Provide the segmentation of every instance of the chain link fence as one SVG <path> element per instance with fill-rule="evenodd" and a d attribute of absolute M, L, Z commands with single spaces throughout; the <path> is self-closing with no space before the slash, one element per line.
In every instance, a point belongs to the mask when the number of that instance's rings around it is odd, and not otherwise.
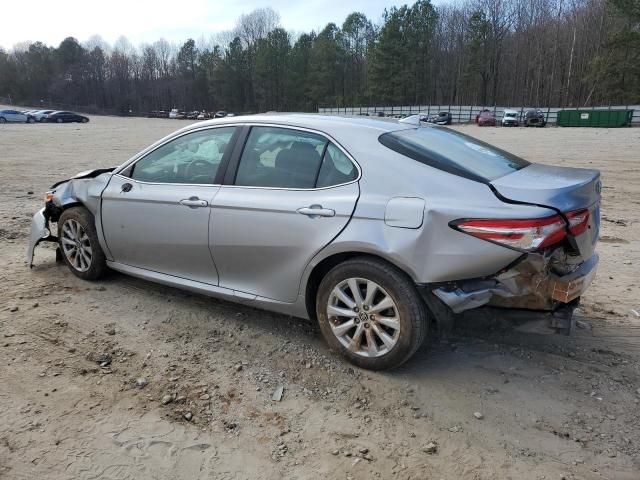
<path fill-rule="evenodd" d="M 534 107 L 519 106 L 511 107 L 497 106 L 493 107 L 471 106 L 436 105 L 425 105 L 421 106 L 377 106 L 355 107 L 318 107 L 318 113 L 327 115 L 360 116 L 403 116 L 421 113 L 430 115 L 445 112 L 451 113 L 453 123 L 473 123 L 477 114 L 484 109 L 492 110 L 495 114 L 497 121 L 501 120 L 505 110 L 512 110 L 518 112 L 520 119 L 526 111 Z M 587 110 L 633 110 L 633 114 L 631 124 L 640 125 L 640 105 L 628 105 L 626 106 L 609 106 L 583 107 Z M 539 108 L 544 113 L 547 123 L 557 123 L 557 113 L 566 108 L 552 107 Z"/>

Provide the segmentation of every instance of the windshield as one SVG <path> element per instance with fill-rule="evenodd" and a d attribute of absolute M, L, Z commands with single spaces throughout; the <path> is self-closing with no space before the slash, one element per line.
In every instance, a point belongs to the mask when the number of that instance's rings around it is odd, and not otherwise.
<path fill-rule="evenodd" d="M 486 183 L 530 165 L 530 163 L 516 156 L 491 145 L 464 134 L 445 128 L 427 127 L 385 133 L 379 137 L 379 141 L 385 146 L 403 155 L 430 166 L 459 176 Z"/>

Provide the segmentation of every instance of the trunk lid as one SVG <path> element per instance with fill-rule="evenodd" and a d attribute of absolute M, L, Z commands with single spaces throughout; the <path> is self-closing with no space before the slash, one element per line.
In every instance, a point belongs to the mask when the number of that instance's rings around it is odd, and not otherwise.
<path fill-rule="evenodd" d="M 538 164 L 532 164 L 517 171 L 494 180 L 490 184 L 497 196 L 504 201 L 539 205 L 553 209 L 562 214 L 584 208 L 588 208 L 590 212 L 588 227 L 584 233 L 576 237 L 569 235 L 570 240 L 574 241 L 576 246 L 583 258 L 587 259 L 593 254 L 598 237 L 600 220 L 599 208 L 601 187 L 600 174 L 598 170 L 554 166 Z"/>

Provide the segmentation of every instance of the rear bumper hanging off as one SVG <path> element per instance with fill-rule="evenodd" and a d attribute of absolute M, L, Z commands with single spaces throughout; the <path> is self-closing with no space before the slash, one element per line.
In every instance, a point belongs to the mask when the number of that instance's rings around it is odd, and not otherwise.
<path fill-rule="evenodd" d="M 432 293 L 448 306 L 454 314 L 485 305 L 501 307 L 548 311 L 552 311 L 560 305 L 570 303 L 584 293 L 595 277 L 599 258 L 597 254 L 593 254 L 589 259 L 575 266 L 562 265 L 571 272 L 563 274 L 554 273 L 551 258 L 540 255 L 528 255 L 513 267 L 491 278 L 459 281 L 433 289 Z"/>

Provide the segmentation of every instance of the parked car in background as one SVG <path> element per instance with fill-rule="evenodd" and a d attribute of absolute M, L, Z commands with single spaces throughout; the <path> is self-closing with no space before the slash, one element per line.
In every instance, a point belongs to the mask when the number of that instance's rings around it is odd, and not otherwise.
<path fill-rule="evenodd" d="M 175 108 L 169 112 L 169 114 L 168 118 L 173 119 L 184 119 L 187 117 L 187 113 L 179 110 Z"/>
<path fill-rule="evenodd" d="M 37 122 L 41 122 L 45 121 L 47 115 L 52 113 L 55 111 L 53 110 L 36 110 L 31 113 L 31 114 L 35 119 Z"/>
<path fill-rule="evenodd" d="M 495 113 L 491 110 L 485 109 L 477 114 L 475 121 L 478 126 L 496 126 L 496 118 Z"/>
<path fill-rule="evenodd" d="M 198 120 L 203 120 L 212 118 L 211 115 L 212 114 L 207 113 L 209 112 L 203 111 L 199 113 L 197 117 Z"/>
<path fill-rule="evenodd" d="M 0 110 L 0 123 L 35 123 L 35 118 L 31 115 L 16 110 L 8 109 Z"/>
<path fill-rule="evenodd" d="M 440 125 L 452 125 L 452 116 L 450 112 L 440 112 L 434 115 L 430 115 L 427 119 L 426 122 L 435 124 Z"/>
<path fill-rule="evenodd" d="M 186 118 L 192 120 L 196 120 L 200 114 L 200 112 L 198 111 L 192 111 L 186 114 Z"/>
<path fill-rule="evenodd" d="M 524 114 L 522 120 L 525 127 L 533 126 L 538 127 L 544 127 L 546 124 L 546 119 L 544 113 L 539 109 L 528 109 Z"/>
<path fill-rule="evenodd" d="M 85 123 L 89 122 L 89 118 L 85 116 L 73 112 L 67 111 L 55 111 L 48 114 L 44 117 L 46 122 L 65 123 Z"/>
<path fill-rule="evenodd" d="M 223 118 L 227 116 L 228 115 L 226 111 L 216 111 L 213 118 Z"/>
<path fill-rule="evenodd" d="M 595 252 L 599 229 L 600 175 L 596 170 L 535 164 L 447 127 L 414 125 L 393 121 L 296 114 L 228 118 L 195 123 L 175 132 L 116 167 L 88 171 L 55 184 L 45 197 L 45 204 L 33 217 L 27 260 L 32 265 L 34 248 L 41 240 L 57 241 L 60 255 L 72 273 L 83 280 L 98 280 L 109 268 L 152 281 L 264 309 L 316 320 L 331 348 L 362 368 L 383 369 L 400 365 L 413 355 L 426 337 L 453 322 L 453 314 L 485 306 L 549 311 L 564 329 L 580 297 L 594 278 L 599 257 Z"/>
<path fill-rule="evenodd" d="M 506 109 L 508 110 L 504 110 L 503 115 L 501 122 L 502 126 L 512 126 L 516 127 L 519 125 L 518 118 L 518 112 L 514 110 L 510 110 Z"/>

